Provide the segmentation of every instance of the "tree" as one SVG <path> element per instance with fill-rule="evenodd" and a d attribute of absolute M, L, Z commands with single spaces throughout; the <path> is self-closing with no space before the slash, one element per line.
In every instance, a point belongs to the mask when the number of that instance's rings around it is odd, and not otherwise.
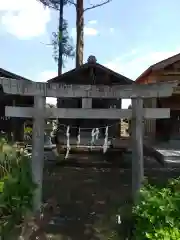
<path fill-rule="evenodd" d="M 37 0 L 39 1 L 46 7 L 48 7 L 56 10 L 59 12 L 59 16 L 58 31 L 52 33 L 52 37 L 51 44 L 47 44 L 53 46 L 53 56 L 56 62 L 57 60 L 58 64 L 58 75 L 59 77 L 62 73 L 63 64 L 66 59 L 70 57 L 74 57 L 75 55 L 74 48 L 72 40 L 69 36 L 68 29 L 68 25 L 67 21 L 63 19 L 63 10 L 64 6 L 68 3 L 67 0 Z"/>
<path fill-rule="evenodd" d="M 75 55 L 73 44 L 71 38 L 69 37 L 68 30 L 68 25 L 67 21 L 63 19 L 63 12 L 64 6 L 69 2 L 66 0 L 37 0 L 39 1 L 46 7 L 48 7 L 57 10 L 59 13 L 59 18 L 58 29 L 57 33 L 55 32 L 52 33 L 52 40 L 51 44 L 47 44 L 53 46 L 53 56 L 55 60 L 58 64 L 58 75 L 59 77 L 62 73 L 63 64 L 67 58 L 72 57 L 76 56 Z M 59 107 L 61 103 L 61 101 L 58 97 L 57 102 L 57 107 Z"/>
<path fill-rule="evenodd" d="M 68 25 L 67 21 L 63 19 L 62 32 L 62 33 L 58 31 L 59 32 L 53 32 L 52 35 L 51 43 L 53 47 L 53 56 L 56 62 L 58 62 L 58 68 L 61 68 L 61 69 L 58 74 L 59 75 L 61 75 L 62 68 L 63 66 L 64 68 L 64 64 L 68 57 L 69 58 L 74 58 L 75 54 L 73 43 L 72 39 L 69 36 L 68 29 Z M 62 59 L 58 59 L 61 58 L 62 56 Z"/>
<path fill-rule="evenodd" d="M 84 8 L 84 0 L 66 0 L 67 2 L 75 6 L 76 10 L 76 67 L 77 67 L 83 64 L 83 60 L 84 44 L 84 13 L 89 10 L 94 9 L 98 7 L 100 7 L 112 1 L 113 0 L 105 0 L 102 2 L 98 4 L 91 4 L 88 7 Z"/>
<path fill-rule="evenodd" d="M 61 1 L 65 4 L 63 5 L 69 4 L 73 5 L 75 7 L 76 11 L 76 67 L 77 67 L 83 64 L 83 60 L 84 44 L 84 13 L 89 10 L 94 9 L 98 7 L 100 7 L 112 1 L 113 0 L 105 0 L 98 4 L 90 4 L 88 7 L 84 8 L 84 0 L 38 0 L 40 1 L 46 6 L 47 6 L 60 11 L 61 12 L 63 12 L 62 2 L 60 5 L 59 1 Z"/>

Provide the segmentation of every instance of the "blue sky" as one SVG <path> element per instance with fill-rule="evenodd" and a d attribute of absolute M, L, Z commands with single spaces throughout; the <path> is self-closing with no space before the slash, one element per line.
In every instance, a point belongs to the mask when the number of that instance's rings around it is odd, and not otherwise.
<path fill-rule="evenodd" d="M 159 0 L 145 0 L 113 0 L 108 5 L 86 12 L 85 17 L 85 47 L 84 60 L 85 63 L 89 55 L 96 55 L 98 62 L 134 80 L 147 68 L 152 64 L 172 55 L 180 52 L 180 43 L 179 18 L 180 0 L 174 0 L 169 1 Z M 50 41 L 51 34 L 57 27 L 57 13 L 44 8 L 35 0 L 0 0 L 0 67 L 21 75 L 36 81 L 44 81 L 56 75 L 57 67 L 52 57 L 52 49 L 44 44 Z M 74 38 L 75 16 L 75 8 L 72 6 L 65 9 L 65 17 L 69 23 L 69 32 Z M 66 64 L 65 72 L 74 67 L 74 61 L 70 60 Z M 85 6 L 88 6 L 88 2 L 94 3 L 99 0 L 89 1 L 85 0 Z"/>

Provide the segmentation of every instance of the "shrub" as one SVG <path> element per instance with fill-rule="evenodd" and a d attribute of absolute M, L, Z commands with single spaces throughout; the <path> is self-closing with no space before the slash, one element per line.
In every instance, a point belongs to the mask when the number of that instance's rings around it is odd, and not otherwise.
<path fill-rule="evenodd" d="M 0 141 L 0 234 L 4 239 L 8 239 L 12 232 L 13 235 L 14 230 L 21 229 L 21 225 L 25 217 L 28 213 L 32 211 L 32 204 L 33 194 L 36 187 L 32 180 L 30 159 L 21 149 L 21 152 L 17 150 L 17 148 L 7 144 L 3 138 Z M 16 239 L 14 235 L 13 239 Z"/>
<path fill-rule="evenodd" d="M 140 196 L 139 205 L 136 206 L 133 211 L 133 215 L 135 223 L 134 230 L 134 239 L 141 240 L 149 239 L 158 240 L 175 240 L 180 239 L 180 223 L 179 219 L 180 211 L 180 179 L 176 179 L 169 182 L 166 188 L 160 188 L 146 184 L 140 192 Z"/>

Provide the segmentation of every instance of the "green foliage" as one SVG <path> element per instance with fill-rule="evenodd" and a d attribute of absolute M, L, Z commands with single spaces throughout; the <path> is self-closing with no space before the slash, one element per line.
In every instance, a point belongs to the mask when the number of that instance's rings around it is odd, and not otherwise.
<path fill-rule="evenodd" d="M 179 219 L 180 211 L 180 179 L 177 179 L 170 182 L 166 188 L 158 188 L 147 184 L 141 191 L 139 204 L 135 207 L 133 212 L 135 221 L 134 232 L 134 239 L 141 240 L 149 239 L 158 240 L 175 240 L 180 239 L 180 223 Z"/>
<path fill-rule="evenodd" d="M 21 228 L 21 225 L 25 217 L 28 213 L 32 211 L 32 204 L 33 194 L 36 187 L 32 180 L 31 168 L 30 161 L 30 157 L 26 156 L 23 150 L 19 151 L 16 147 L 11 146 L 1 140 L 0 145 L 0 235 L 7 239 L 8 239 L 12 232 L 18 228 Z"/>
<path fill-rule="evenodd" d="M 24 128 L 25 135 L 26 134 L 32 134 L 32 128 L 31 127 L 28 127 Z"/>
<path fill-rule="evenodd" d="M 63 20 L 63 26 L 61 34 L 58 30 L 58 32 L 53 32 L 52 35 L 52 40 L 53 52 L 53 56 L 56 62 L 57 60 L 58 62 L 59 54 L 59 43 L 62 42 L 62 47 L 63 65 L 67 59 L 70 58 L 74 58 L 75 56 L 75 50 L 73 45 L 73 41 L 71 37 L 69 36 L 68 29 L 68 24 L 66 20 Z"/>
<path fill-rule="evenodd" d="M 37 0 L 40 2 L 46 7 L 53 8 L 51 9 L 59 10 L 60 8 L 61 1 L 59 0 L 60 1 L 54 0 Z M 69 2 L 67 0 L 63 0 L 63 5 L 65 5 Z"/>
<path fill-rule="evenodd" d="M 58 62 L 59 56 L 60 55 L 61 56 L 62 54 L 62 67 L 64 67 L 65 63 L 68 58 L 74 58 L 75 56 L 75 48 L 73 44 L 73 40 L 69 35 L 68 28 L 68 24 L 67 20 L 64 19 L 63 18 L 63 12 L 62 15 L 58 17 L 61 17 L 59 18 L 64 20 L 63 21 L 62 26 L 62 30 L 60 25 L 59 23 L 57 32 L 54 32 L 52 33 L 51 44 L 53 48 L 53 57 L 56 62 Z M 73 3 L 67 0 L 60 1 L 54 0 L 37 0 L 40 2 L 46 7 L 51 8 L 59 12 L 60 12 L 60 8 L 62 3 L 63 3 L 63 6 L 70 5 Z M 59 49 L 60 43 L 62 44 L 60 48 L 60 52 L 59 54 Z"/>

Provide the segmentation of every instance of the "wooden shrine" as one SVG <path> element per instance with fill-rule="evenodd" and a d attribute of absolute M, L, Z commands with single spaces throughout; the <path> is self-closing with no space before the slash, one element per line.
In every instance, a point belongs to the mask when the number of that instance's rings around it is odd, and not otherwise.
<path fill-rule="evenodd" d="M 48 83 L 71 84 L 78 84 L 89 85 L 87 84 L 96 85 L 111 85 L 109 86 L 133 84 L 133 81 L 128 78 L 109 69 L 98 63 L 97 62 L 95 56 L 89 56 L 87 63 L 86 63 L 79 67 L 69 71 L 63 74 L 59 77 L 54 78 L 49 80 Z M 68 124 L 75 127 L 71 129 L 71 138 L 72 136 L 76 137 L 79 127 L 85 129 L 80 133 L 85 137 L 90 135 L 91 128 L 103 126 L 108 125 L 113 125 L 109 130 L 109 135 L 112 137 L 120 137 L 120 124 L 114 124 L 118 121 L 113 119 L 105 120 L 100 117 L 95 119 L 91 119 L 91 121 L 82 118 L 76 119 L 64 119 L 60 121 L 60 134 L 66 131 L 62 124 Z M 84 108 L 88 107 L 93 109 L 97 109 L 99 108 L 103 109 L 108 108 L 112 108 L 121 109 L 121 99 L 114 99 L 116 98 L 108 99 L 99 98 L 93 99 L 85 99 L 81 102 L 81 98 L 62 98 L 57 100 L 57 104 L 58 108 Z M 104 129 L 100 129 L 101 135 L 104 136 Z"/>
<path fill-rule="evenodd" d="M 3 92 L 3 88 L 1 86 L 0 91 L 1 100 L 0 103 L 0 131 L 5 132 L 7 135 L 9 140 L 18 141 L 23 141 L 24 135 L 24 123 L 25 119 L 21 118 L 6 117 L 5 114 L 5 106 L 24 106 L 29 107 L 33 106 L 34 100 L 35 99 L 31 96 L 23 96 L 14 94 L 12 95 L 7 94 Z M 20 80 L 26 82 L 30 82 L 30 80 L 18 75 L 1 68 L 0 69 L 0 77 L 3 77 L 11 79 L 15 79 Z"/>
<path fill-rule="evenodd" d="M 167 98 L 147 99 L 144 102 L 144 106 L 147 107 L 170 108 L 170 119 L 146 120 L 145 123 L 145 135 L 149 137 L 153 142 L 159 140 L 157 141 L 171 142 L 174 140 L 180 140 L 180 87 L 178 86 L 174 88 L 172 96 Z M 145 71 L 136 79 L 136 83 L 141 84 L 157 83 L 171 81 L 175 79 L 180 85 L 180 54 L 176 55 L 155 64 L 151 66 Z"/>

